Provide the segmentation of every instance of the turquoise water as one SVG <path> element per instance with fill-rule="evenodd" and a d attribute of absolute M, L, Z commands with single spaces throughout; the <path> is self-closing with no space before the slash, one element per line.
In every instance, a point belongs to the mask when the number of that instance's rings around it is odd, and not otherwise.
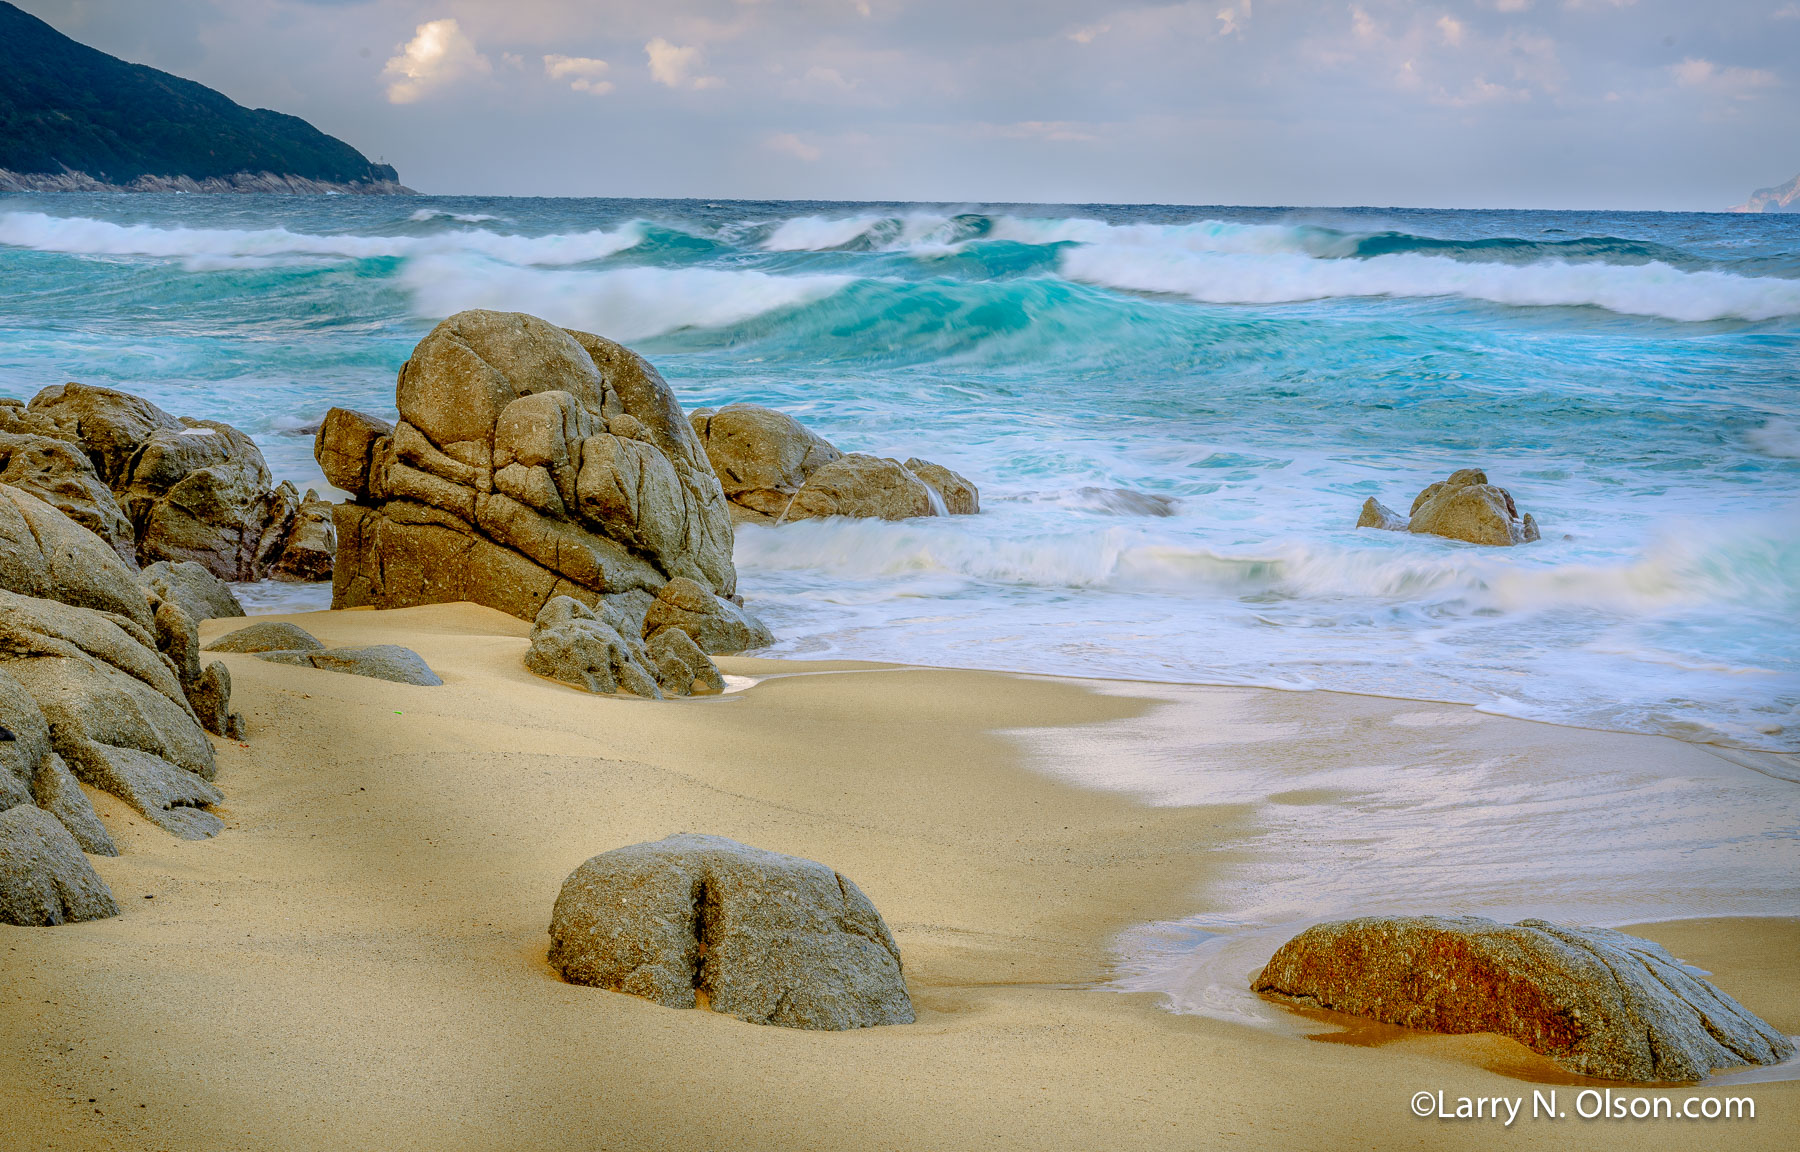
<path fill-rule="evenodd" d="M 0 393 L 24 397 L 67 378 L 126 388 L 180 413 L 228 420 L 256 435 L 279 476 L 320 484 L 304 428 L 335 403 L 391 413 L 395 370 L 434 321 L 465 306 L 519 309 L 625 340 L 652 357 L 690 407 L 745 399 L 789 410 L 845 449 L 927 457 L 954 466 L 981 486 L 983 515 L 902 523 L 818 522 L 739 532 L 742 590 L 780 637 L 774 655 L 865 658 L 1140 679 L 1335 689 L 1474 703 L 1494 712 L 1780 751 L 1800 744 L 1800 217 L 1648 214 L 494 199 L 0 195 Z M 1366 495 L 1403 509 L 1426 482 L 1466 465 L 1485 467 L 1545 529 L 1542 543 L 1503 551 L 1351 527 Z"/>

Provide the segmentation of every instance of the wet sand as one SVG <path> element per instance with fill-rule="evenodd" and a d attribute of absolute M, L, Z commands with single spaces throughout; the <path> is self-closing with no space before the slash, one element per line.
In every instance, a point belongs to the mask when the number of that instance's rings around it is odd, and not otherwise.
<path fill-rule="evenodd" d="M 1530 1097 L 1535 1057 L 1505 1040 L 1401 1035 L 1373 1047 L 1313 1041 L 1159 1008 L 1159 997 L 1105 988 L 1120 931 L 1201 911 L 1245 857 L 1253 804 L 1147 805 L 1137 796 L 1070 783 L 1079 773 L 1045 770 L 1043 729 L 1085 734 L 1153 713 L 1155 699 L 1042 678 L 859 665 L 722 659 L 727 673 L 770 677 L 740 695 L 663 704 L 588 696 L 532 676 L 520 665 L 528 624 L 461 605 L 291 617 L 330 644 L 400 642 L 418 650 L 447 683 L 423 689 L 227 655 L 249 739 L 219 749 L 226 831 L 212 842 L 178 842 L 101 794 L 95 801 L 125 854 L 94 861 L 126 911 L 117 919 L 49 930 L 0 927 L 0 1148 L 42 1148 L 1025 1149 L 1583 1146 L 1789 1148 L 1800 1116 L 1800 1083 L 1757 1084 L 1732 1091 L 1756 1099 L 1756 1121 L 1530 1121 L 1422 1121 L 1408 1109 L 1414 1092 Z M 544 960 L 550 908 L 563 877 L 590 854 L 677 831 L 705 831 L 824 861 L 854 878 L 886 916 L 902 947 L 919 1023 L 836 1035 L 766 1028 L 559 982 Z M 1800 1033 L 1800 919 L 1730 918 L 1643 927 L 1779 1028 Z M 1255 694 L 1292 732 L 1259 735 L 1256 756 L 1315 756 L 1320 694 Z M 1511 720 L 1481 731 L 1500 756 L 1516 725 L 1554 753 L 1558 729 Z M 1632 756 L 1693 753 L 1673 741 L 1621 736 Z M 1351 698 L 1356 711 L 1418 713 L 1418 703 Z M 1569 738 L 1571 772 L 1607 734 Z M 1444 730 L 1400 725 L 1429 754 Z M 1227 723 L 1238 690 L 1220 690 L 1218 721 Z"/>

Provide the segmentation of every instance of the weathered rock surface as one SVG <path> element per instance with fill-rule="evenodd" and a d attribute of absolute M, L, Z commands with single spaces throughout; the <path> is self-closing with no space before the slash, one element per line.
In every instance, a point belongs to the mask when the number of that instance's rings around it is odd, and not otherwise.
<path fill-rule="evenodd" d="M 1503 546 L 1535 541 L 1540 538 L 1538 526 L 1529 512 L 1520 517 L 1511 494 L 1505 489 L 1488 483 L 1486 474 L 1478 469 L 1461 469 L 1445 480 L 1426 486 L 1413 501 L 1408 518 L 1403 518 L 1371 496 L 1364 504 L 1356 526 L 1430 534 L 1477 544 Z"/>
<path fill-rule="evenodd" d="M 206 651 L 236 653 L 290 652 L 323 650 L 325 646 L 309 633 L 292 623 L 276 621 L 259 621 L 225 635 L 206 646 Z"/>
<path fill-rule="evenodd" d="M 268 574 L 273 579 L 292 582 L 322 582 L 331 580 L 337 547 L 337 541 L 332 503 L 318 498 L 316 491 L 309 489 L 294 515 L 292 527 L 283 548 Z"/>
<path fill-rule="evenodd" d="M 49 813 L 30 805 L 18 805 L 0 813 L 0 922 L 25 926 L 45 926 L 107 918 L 120 914 L 111 892 L 89 864 L 71 833 Z"/>
<path fill-rule="evenodd" d="M 667 582 L 646 610 L 641 631 L 647 641 L 669 628 L 681 629 L 704 652 L 715 654 L 734 653 L 773 644 L 773 635 L 761 622 L 733 602 L 718 597 L 694 582 L 679 577 Z"/>
<path fill-rule="evenodd" d="M 845 454 L 785 414 L 755 405 L 733 404 L 717 409 L 697 409 L 690 418 L 738 522 L 770 525 L 824 516 L 900 519 L 943 514 L 971 514 L 979 510 L 977 489 L 967 479 L 942 466 L 914 458 L 905 462 L 862 454 Z"/>
<path fill-rule="evenodd" d="M 0 481 L 36 496 L 105 541 L 129 566 L 136 567 L 136 546 L 132 527 L 110 490 L 100 479 L 84 452 L 76 443 L 46 435 L 0 433 Z"/>
<path fill-rule="evenodd" d="M 571 597 L 555 597 L 538 614 L 524 662 L 528 670 L 596 694 L 610 694 L 621 691 L 649 699 L 662 699 L 654 663 L 641 644 L 631 641 L 629 625 L 614 608 L 604 602 L 595 609 Z"/>
<path fill-rule="evenodd" d="M 60 756 L 52 753 L 43 758 L 32 782 L 32 792 L 36 805 L 56 818 L 70 833 L 85 853 L 110 857 L 119 855 L 116 845 L 100 820 L 91 803 Z"/>
<path fill-rule="evenodd" d="M 98 476 L 108 486 L 131 525 L 137 560 L 146 564 L 161 560 L 197 562 L 225 580 L 259 579 L 277 557 L 286 539 L 299 498 L 290 483 L 271 488 L 269 472 L 260 451 L 247 435 L 224 423 L 174 417 L 147 401 L 115 390 L 73 383 L 46 388 L 30 401 L 29 412 L 83 447 Z"/>
<path fill-rule="evenodd" d="M 725 689 L 724 681 L 717 668 L 687 632 L 679 628 L 669 627 L 661 630 L 645 644 L 645 653 L 654 669 L 657 681 L 666 693 L 678 696 L 719 694 Z"/>
<path fill-rule="evenodd" d="M 563 883 L 550 924 L 550 962 L 568 982 L 627 992 L 674 1008 L 696 1008 L 703 993 L 710 1009 L 755 1023 L 819 1030 L 839 1030 L 914 1021 L 898 948 L 878 912 L 853 882 L 821 863 L 753 848 L 722 837 L 686 834 L 606 852 L 585 862 Z"/>
<path fill-rule="evenodd" d="M 979 513 L 979 494 L 974 484 L 965 477 L 942 465 L 916 458 L 908 458 L 903 466 L 936 492 L 943 504 L 942 513 L 950 515 L 970 515 Z"/>
<path fill-rule="evenodd" d="M 1408 529 L 1408 520 L 1373 497 L 1369 497 L 1364 503 L 1356 525 L 1357 528 L 1369 527 L 1387 530 L 1404 531 Z"/>
<path fill-rule="evenodd" d="M 80 780 L 119 796 L 161 827 L 190 839 L 213 834 L 223 824 L 198 808 L 223 798 L 208 782 L 215 772 L 212 748 L 187 697 L 175 661 L 157 648 L 151 632 L 127 617 L 40 598 L 0 591 L 0 670 L 9 674 L 35 702 L 48 724 L 50 744 Z"/>
<path fill-rule="evenodd" d="M 61 758 L 51 751 L 50 729 L 39 707 L 20 682 L 0 669 L 0 812 L 19 805 L 35 805 L 54 815 L 70 832 L 85 852 L 110 856 L 119 854 L 113 842 Z"/>
<path fill-rule="evenodd" d="M 381 679 L 399 683 L 421 686 L 440 686 L 443 682 L 417 653 L 398 645 L 372 645 L 360 647 L 298 651 L 266 651 L 258 653 L 258 658 L 272 662 L 308 666 L 324 670 Z"/>
<path fill-rule="evenodd" d="M 174 600 L 195 622 L 218 618 L 240 618 L 247 614 L 229 585 L 199 564 L 191 561 L 178 562 L 158 561 L 143 568 L 136 579 L 139 585 L 158 600 Z"/>
<path fill-rule="evenodd" d="M 1398 1025 L 1451 1034 L 1491 1032 L 1512 1038 L 1578 1075 L 1639 1082 L 1694 1081 L 1721 1067 L 1777 1063 L 1795 1054 L 1792 1042 L 1653 943 L 1605 928 L 1560 926 L 1533 919 L 1511 926 L 1480 917 L 1368 917 L 1313 926 L 1281 947 L 1253 983 L 1254 990 Z"/>
<path fill-rule="evenodd" d="M 8 485 L 0 484 L 0 588 L 123 616 L 148 629 L 152 612 L 129 567 L 105 542 L 35 496 Z"/>
<path fill-rule="evenodd" d="M 380 476 L 375 457 L 377 445 L 392 438 L 394 426 L 377 417 L 351 409 L 331 408 L 315 433 L 314 454 L 329 483 L 343 490 L 360 495 L 371 494 L 371 478 L 379 481 Z"/>
<path fill-rule="evenodd" d="M 396 399 L 401 419 L 387 435 L 373 418 L 333 409 L 321 426 L 315 446 L 328 478 L 357 498 L 334 509 L 338 541 L 333 607 L 391 607 L 468 599 L 532 620 L 551 598 L 564 594 L 591 604 L 603 596 L 652 595 L 674 576 L 686 577 L 724 596 L 735 590 L 730 516 L 704 452 L 667 385 L 649 364 L 620 345 L 518 313 L 471 311 L 452 316 L 421 341 L 399 376 Z"/>

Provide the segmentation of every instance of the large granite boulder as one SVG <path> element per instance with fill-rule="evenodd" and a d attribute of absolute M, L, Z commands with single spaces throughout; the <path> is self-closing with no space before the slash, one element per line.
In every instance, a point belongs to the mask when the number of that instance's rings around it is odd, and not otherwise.
<path fill-rule="evenodd" d="M 906 462 L 861 454 L 845 454 L 785 414 L 755 405 L 731 404 L 718 409 L 697 409 L 690 419 L 730 504 L 733 518 L 738 522 L 771 525 L 827 516 L 896 519 L 978 512 L 978 494 L 973 484 L 950 469 L 914 458 Z"/>
<path fill-rule="evenodd" d="M 31 401 L 29 411 L 81 445 L 132 526 L 137 560 L 146 564 L 160 560 L 197 562 L 225 580 L 258 580 L 281 553 L 299 500 L 291 483 L 273 487 L 263 455 L 249 437 L 226 423 L 175 417 L 143 399 L 111 389 L 72 383 L 44 389 Z"/>
<path fill-rule="evenodd" d="M 816 1030 L 840 1030 L 914 1021 L 898 947 L 878 912 L 853 882 L 821 863 L 753 848 L 723 837 L 684 834 L 603 853 L 585 862 L 564 882 L 551 919 L 549 961 L 568 982 L 626 992 L 675 1008 L 706 1007 L 750 1022 Z"/>
<path fill-rule="evenodd" d="M 215 772 L 214 753 L 184 687 L 176 661 L 158 648 L 151 632 L 127 617 L 51 600 L 0 591 L 0 666 L 36 704 L 47 722 L 51 747 L 81 781 L 119 796 L 156 824 L 187 839 L 214 835 L 223 824 L 203 808 L 223 798 L 209 782 Z M 192 628 L 169 615 L 180 610 L 167 603 L 157 614 L 184 633 Z"/>
<path fill-rule="evenodd" d="M 37 497 L 10 485 L 0 484 L 0 587 L 24 595 L 50 599 L 123 616 L 148 629 L 153 613 L 131 569 L 104 541 Z"/>
<path fill-rule="evenodd" d="M 119 915 L 119 909 L 109 889 L 88 863 L 75 839 L 53 816 L 33 806 L 21 805 L 0 812 L 0 923 L 27 926 L 46 926 L 106 918 Z"/>
<path fill-rule="evenodd" d="M 230 586 L 201 565 L 191 561 L 175 562 L 159 561 L 143 567 L 136 581 L 154 601 L 173 600 L 195 621 L 219 618 L 241 618 L 247 614 Z"/>
<path fill-rule="evenodd" d="M 105 541 L 129 566 L 136 567 L 136 545 L 132 526 L 105 483 L 100 479 L 82 448 L 64 439 L 44 435 L 0 433 L 0 481 L 38 497 Z"/>
<path fill-rule="evenodd" d="M 334 408 L 320 427 L 314 449 L 330 480 L 356 497 L 334 509 L 338 543 L 332 605 L 391 607 L 460 600 L 478 602 L 530 620 L 559 594 L 593 605 L 603 596 L 644 604 L 672 577 L 685 577 L 725 597 L 735 590 L 730 515 L 703 450 L 666 383 L 646 361 L 618 344 L 517 313 L 470 311 L 451 316 L 421 341 L 398 377 L 399 420 L 387 434 L 375 418 Z"/>
<path fill-rule="evenodd" d="M 1539 528 L 1530 512 L 1521 516 L 1509 491 L 1489 483 L 1486 474 L 1478 469 L 1461 469 L 1423 489 L 1414 499 L 1408 516 L 1404 518 L 1371 496 L 1365 501 L 1356 526 L 1435 535 L 1476 544 L 1506 546 L 1539 540 Z"/>
<path fill-rule="evenodd" d="M 1538 919 L 1507 925 L 1481 917 L 1367 917 L 1313 926 L 1281 947 L 1253 983 L 1254 991 L 1408 1027 L 1450 1034 L 1489 1032 L 1511 1037 L 1577 1075 L 1647 1083 L 1698 1080 L 1718 1068 L 1779 1062 L 1795 1054 L 1793 1043 L 1654 943 L 1604 928 L 1558 926 Z"/>
<path fill-rule="evenodd" d="M 641 632 L 647 642 L 669 628 L 682 631 L 705 652 L 715 654 L 736 653 L 773 644 L 773 636 L 767 627 L 732 601 L 721 599 L 694 582 L 679 577 L 667 582 L 645 611 Z"/>

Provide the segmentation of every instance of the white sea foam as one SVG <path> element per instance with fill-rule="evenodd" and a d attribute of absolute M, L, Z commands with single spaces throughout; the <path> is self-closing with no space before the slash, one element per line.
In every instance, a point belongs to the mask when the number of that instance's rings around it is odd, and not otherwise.
<path fill-rule="evenodd" d="M 426 255 L 408 262 L 399 277 L 410 292 L 415 313 L 433 319 L 474 307 L 528 312 L 566 326 L 605 333 L 612 338 L 629 341 L 685 329 L 729 326 L 776 309 L 803 304 L 828 296 L 851 281 L 848 277 L 820 275 L 783 277 L 752 270 L 637 267 L 602 270 L 544 270 L 478 259 L 457 252 Z"/>
<path fill-rule="evenodd" d="M 1659 262 L 1634 265 L 1550 261 L 1523 265 L 1461 261 L 1444 257 L 1402 253 L 1359 259 L 1321 259 L 1298 253 L 1217 251 L 1136 242 L 1116 243 L 1109 237 L 1105 241 L 1079 244 L 1062 253 L 1061 270 L 1069 278 L 1110 288 L 1180 295 L 1211 304 L 1265 304 L 1352 297 L 1459 297 L 1520 306 L 1596 306 L 1619 313 L 1694 322 L 1735 318 L 1755 321 L 1800 314 L 1800 280 L 1743 276 L 1708 270 L 1687 272 Z"/>
<path fill-rule="evenodd" d="M 195 270 L 265 265 L 299 259 L 348 259 L 413 258 L 432 254 L 465 253 L 517 265 L 566 266 L 599 260 L 636 246 L 645 238 L 643 226 L 633 220 L 615 229 L 540 236 L 511 235 L 482 230 L 451 232 L 426 237 L 301 233 L 282 228 L 247 230 L 123 225 L 95 219 L 56 217 L 34 212 L 0 213 L 0 245 L 79 255 L 152 257 L 184 260 Z"/>
<path fill-rule="evenodd" d="M 1747 437 L 1752 446 L 1764 454 L 1789 459 L 1800 459 L 1800 426 L 1791 421 L 1772 418 L 1759 427 L 1750 431 Z"/>
<path fill-rule="evenodd" d="M 839 248 L 856 240 L 887 217 L 866 214 L 839 218 L 808 216 L 790 218 L 777 227 L 762 243 L 764 250 L 778 252 L 821 251 Z"/>
<path fill-rule="evenodd" d="M 479 213 L 457 213 L 437 209 L 421 208 L 410 215 L 409 219 L 414 222 L 427 222 L 433 219 L 449 219 L 464 223 L 480 223 L 497 221 L 502 218 L 495 215 Z"/>

